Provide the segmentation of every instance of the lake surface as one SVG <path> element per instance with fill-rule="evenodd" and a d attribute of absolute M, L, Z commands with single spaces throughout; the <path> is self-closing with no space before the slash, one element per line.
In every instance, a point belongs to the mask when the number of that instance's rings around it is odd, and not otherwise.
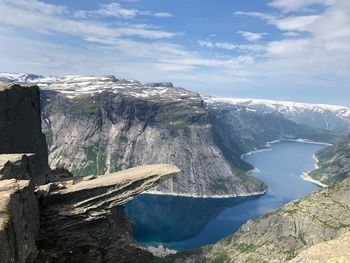
<path fill-rule="evenodd" d="M 179 250 L 190 249 L 213 243 L 236 232 L 247 220 L 253 219 L 282 206 L 288 202 L 305 196 L 320 188 L 314 184 L 302 180 L 300 176 L 303 172 L 314 169 L 315 163 L 313 154 L 326 146 L 319 144 L 313 144 L 290 141 L 282 141 L 271 144 L 271 150 L 252 153 L 243 157 L 248 162 L 254 165 L 259 171 L 249 173 L 263 181 L 268 185 L 268 193 L 259 197 L 241 197 L 225 199 L 195 198 L 144 194 L 126 204 L 126 212 L 135 224 L 134 237 L 138 242 L 145 246 L 157 246 L 162 245 L 168 248 Z"/>

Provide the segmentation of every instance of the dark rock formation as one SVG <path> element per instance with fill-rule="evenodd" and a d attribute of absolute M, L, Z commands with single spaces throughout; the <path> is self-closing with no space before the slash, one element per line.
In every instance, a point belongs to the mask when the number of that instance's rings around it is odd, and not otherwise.
<path fill-rule="evenodd" d="M 41 131 L 40 104 L 39 93 L 39 88 L 34 86 L 32 87 L 22 87 L 18 85 L 7 85 L 1 84 L 0 89 L 0 154 L 27 153 L 32 153 L 36 155 L 33 157 L 28 157 L 29 164 L 32 170 L 28 174 L 29 178 L 32 178 L 35 184 L 41 184 L 46 183 L 46 176 L 49 170 L 48 163 L 48 154 L 46 141 L 45 137 Z"/>
<path fill-rule="evenodd" d="M 0 262 L 5 263 L 15 262 L 24 263 L 33 262 L 37 255 L 36 239 L 38 235 L 40 224 L 40 216 L 39 207 L 35 196 L 33 187 L 29 180 L 20 180 L 13 179 L 9 180 L 4 180 L 0 181 Z"/>

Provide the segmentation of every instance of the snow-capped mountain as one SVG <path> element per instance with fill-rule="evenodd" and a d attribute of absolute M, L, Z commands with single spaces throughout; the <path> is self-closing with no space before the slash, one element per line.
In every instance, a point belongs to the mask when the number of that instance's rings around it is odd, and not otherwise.
<path fill-rule="evenodd" d="M 172 98 L 177 99 L 186 98 L 198 95 L 194 93 L 181 88 L 175 88 L 170 82 L 158 83 L 151 83 L 143 84 L 138 81 L 121 79 L 112 75 L 100 76 L 91 76 L 69 75 L 60 77 L 54 76 L 45 76 L 29 74 L 5 73 L 0 73 L 0 82 L 21 83 L 33 84 L 37 85 L 44 90 L 54 90 L 66 95 L 69 98 L 73 98 L 79 95 L 100 93 L 104 91 L 109 91 L 118 94 L 124 94 L 129 96 L 147 98 L 159 98 L 170 99 Z"/>
<path fill-rule="evenodd" d="M 101 175 L 144 164 L 165 163 L 174 163 L 182 170 L 177 177 L 162 183 L 157 188 L 157 192 L 196 196 L 230 196 L 260 194 L 266 190 L 265 185 L 257 179 L 245 177 L 241 171 L 251 170 L 252 166 L 241 159 L 241 155 L 247 152 L 262 148 L 267 142 L 280 139 L 306 139 L 314 141 L 332 142 L 334 136 L 327 131 L 311 129 L 286 119 L 281 114 L 250 111 L 244 106 L 229 106 L 229 109 L 207 105 L 199 94 L 180 88 L 175 87 L 170 83 L 155 83 L 143 84 L 137 81 L 124 80 L 113 76 L 67 76 L 61 77 L 18 74 L 0 74 L 0 80 L 12 83 L 37 84 L 41 89 L 42 129 L 46 136 L 49 149 L 49 163 L 52 168 L 65 167 L 75 175 Z"/>
<path fill-rule="evenodd" d="M 0 73 L 0 82 L 22 83 L 26 83 L 38 85 L 42 90 L 52 90 L 57 91 L 71 99 L 84 94 L 92 94 L 101 93 L 107 91 L 117 94 L 123 94 L 129 97 L 144 98 L 160 100 L 177 100 L 188 99 L 199 100 L 198 94 L 184 89 L 175 87 L 170 82 L 158 83 L 151 83 L 143 84 L 139 81 L 122 79 L 112 75 L 100 76 L 89 76 L 71 75 L 58 77 L 56 76 L 45 76 L 30 74 L 4 73 Z M 304 124 L 313 127 L 326 129 L 346 134 L 350 126 L 350 107 L 336 105 L 299 103 L 287 101 L 279 101 L 255 99 L 223 98 L 218 98 L 206 96 L 201 97 L 207 104 L 211 105 L 224 107 L 233 105 L 246 108 L 249 111 L 256 111 L 264 113 L 280 113 L 287 119 L 291 120 L 299 124 Z"/>
<path fill-rule="evenodd" d="M 313 104 L 301 103 L 286 101 L 279 101 L 255 99 L 225 98 L 216 98 L 207 96 L 202 98 L 206 101 L 205 102 L 211 105 L 220 106 L 230 105 L 243 106 L 252 111 L 266 112 L 268 113 L 277 112 L 281 114 L 286 118 L 299 124 L 303 124 L 318 128 L 321 128 L 345 133 L 349 132 L 350 122 L 350 107 L 337 105 L 321 104 Z"/>

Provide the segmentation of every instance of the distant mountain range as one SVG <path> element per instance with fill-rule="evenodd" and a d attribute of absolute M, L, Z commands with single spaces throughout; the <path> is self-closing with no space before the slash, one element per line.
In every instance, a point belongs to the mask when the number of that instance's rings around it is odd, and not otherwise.
<path fill-rule="evenodd" d="M 175 87 L 170 83 L 153 83 L 143 84 L 137 81 L 121 79 L 113 76 L 66 76 L 62 77 L 0 73 L 0 81 L 15 83 L 28 83 L 38 85 L 41 89 L 42 125 L 49 147 L 49 160 L 52 168 L 63 167 L 72 171 L 74 175 L 104 174 L 143 164 L 160 163 L 174 163 L 183 171 L 179 175 L 159 185 L 155 191 L 163 193 L 198 196 L 222 197 L 261 194 L 266 190 L 266 186 L 260 181 L 252 177 L 246 176 L 243 172 L 254 167 L 240 159 L 241 155 L 247 152 L 265 147 L 267 142 L 279 139 L 306 139 L 315 141 L 332 142 L 336 139 L 333 132 L 346 125 L 350 118 L 346 107 L 325 105 L 321 106 L 310 105 L 306 107 L 295 104 L 294 108 L 281 104 L 277 109 L 267 105 L 254 104 L 222 99 L 209 98 L 182 88 Z M 323 116 L 315 109 L 321 109 L 332 116 L 332 126 L 322 127 L 330 130 L 320 129 L 316 122 L 310 122 L 307 127 L 302 121 L 304 114 L 312 118 L 312 114 Z"/>
<path fill-rule="evenodd" d="M 223 98 L 205 97 L 203 98 L 207 103 L 221 105 L 226 104 L 244 106 L 249 110 L 269 113 L 276 112 L 281 113 L 284 117 L 297 123 L 306 125 L 317 128 L 327 129 L 342 134 L 347 134 L 350 127 L 350 107 L 337 105 L 319 104 L 296 103 L 296 102 L 252 99 Z"/>

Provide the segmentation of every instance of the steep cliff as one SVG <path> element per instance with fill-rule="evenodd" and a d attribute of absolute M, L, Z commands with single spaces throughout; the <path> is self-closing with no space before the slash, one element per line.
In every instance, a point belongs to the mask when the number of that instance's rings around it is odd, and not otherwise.
<path fill-rule="evenodd" d="M 18 85 L 0 84 L 0 154 L 29 153 L 35 154 L 31 157 L 28 157 L 27 164 L 30 167 L 29 172 L 26 176 L 28 178 L 17 178 L 20 179 L 33 179 L 34 184 L 41 184 L 46 182 L 46 176 L 49 170 L 48 163 L 48 152 L 45 137 L 41 131 L 40 103 L 39 88 L 34 86 L 22 87 Z"/>
<path fill-rule="evenodd" d="M 20 74 L 5 74 L 6 81 L 34 83 L 41 87 L 43 129 L 49 146 L 49 163 L 54 168 L 67 168 L 77 175 L 104 174 L 139 165 L 155 163 L 173 163 L 180 167 L 182 171 L 179 175 L 159 185 L 155 191 L 165 193 L 198 196 L 230 196 L 260 194 L 266 190 L 266 186 L 260 181 L 242 172 L 254 168 L 240 158 L 243 153 L 261 148 L 269 141 L 279 139 L 295 139 L 302 138 L 320 141 L 331 141 L 333 136 L 329 132 L 307 128 L 288 120 L 278 111 L 269 112 L 257 111 L 243 105 L 221 105 L 206 103 L 199 94 L 175 87 L 170 83 L 156 83 L 142 84 L 137 81 L 124 80 L 113 76 L 81 76 L 49 77 Z"/>
<path fill-rule="evenodd" d="M 180 170 L 172 165 L 153 165 L 130 169 L 120 172 L 99 177 L 92 176 L 72 178 L 70 173 L 64 170 L 48 171 L 46 139 L 41 132 L 39 94 L 39 89 L 35 87 L 23 87 L 16 85 L 0 84 L 0 129 L 1 140 L 0 150 L 6 154 L 0 154 L 0 263 L 21 262 L 26 263 L 39 262 L 149 262 L 152 256 L 149 252 L 139 247 L 132 237 L 132 229 L 131 224 L 124 214 L 122 205 L 135 195 L 153 187 L 158 183 L 176 174 Z M 52 182 L 44 184 L 48 179 Z"/>
<path fill-rule="evenodd" d="M 130 96 L 130 92 L 123 94 L 106 91 L 99 94 L 81 95 L 73 98 L 69 98 L 60 93 L 49 91 L 42 91 L 43 113 L 45 120 L 44 129 L 48 138 L 52 138 L 50 145 L 50 164 L 54 167 L 63 167 L 67 168 L 77 175 L 100 174 L 112 172 L 139 165 L 157 163 L 174 163 L 183 171 L 177 176 L 156 188 L 162 192 L 199 196 L 232 195 L 260 193 L 266 189 L 261 182 L 247 177 L 241 172 L 234 170 L 213 138 L 214 136 L 208 113 L 200 97 L 196 94 L 179 89 L 169 90 L 170 94 L 148 98 Z M 236 161 L 240 157 L 235 156 Z"/>
<path fill-rule="evenodd" d="M 76 175 L 104 174 L 139 165 L 155 163 L 172 163 L 178 166 L 182 171 L 179 175 L 159 185 L 155 191 L 166 193 L 196 196 L 228 196 L 260 194 L 267 188 L 262 182 L 246 175 L 241 171 L 250 170 L 252 166 L 239 159 L 243 153 L 263 147 L 267 141 L 284 138 L 303 138 L 326 141 L 332 137 L 329 133 L 300 126 L 284 118 L 281 114 L 273 113 L 263 114 L 248 110 L 244 107 L 213 107 L 205 103 L 199 94 L 175 87 L 168 83 L 141 84 L 140 82 L 121 80 L 112 76 L 94 77 L 69 76 L 57 79 L 40 77 L 31 79 L 44 89 L 41 93 L 43 109 L 43 128 L 49 144 L 50 164 L 53 168 L 62 167 L 69 169 Z"/>
<path fill-rule="evenodd" d="M 324 149 L 316 154 L 318 161 L 318 167 L 308 175 L 312 178 L 324 184 L 329 185 L 340 181 L 350 176 L 350 136 L 348 136 L 339 142 L 331 146 Z"/>
<path fill-rule="evenodd" d="M 0 261 L 5 263 L 14 262 L 24 263 L 29 262 L 33 262 L 36 257 L 38 252 L 36 246 L 36 239 L 38 235 L 40 224 L 40 217 L 39 206 L 35 196 L 33 186 L 29 180 L 21 180 L 11 179 L 9 180 L 1 180 L 0 183 Z M 14 161 L 18 164 L 20 161 L 18 155 L 0 155 L 0 160 L 6 160 L 7 165 L 13 161 Z M 14 177 L 23 177 L 25 170 L 20 169 L 18 170 L 12 170 Z M 2 164 L 0 164 L 0 168 L 2 168 Z"/>
<path fill-rule="evenodd" d="M 267 214 L 256 220 L 249 221 L 235 234 L 221 241 L 214 245 L 206 247 L 196 251 L 180 254 L 176 256 L 169 257 L 163 261 L 170 262 L 278 262 L 285 262 L 294 258 L 303 251 L 317 244 L 336 239 L 350 230 L 350 178 L 348 178 L 338 184 L 320 190 L 303 199 L 292 202 L 274 212 Z M 344 245 L 343 249 L 344 256 L 347 251 L 348 246 Z M 322 258 L 322 253 L 318 256 Z"/>

